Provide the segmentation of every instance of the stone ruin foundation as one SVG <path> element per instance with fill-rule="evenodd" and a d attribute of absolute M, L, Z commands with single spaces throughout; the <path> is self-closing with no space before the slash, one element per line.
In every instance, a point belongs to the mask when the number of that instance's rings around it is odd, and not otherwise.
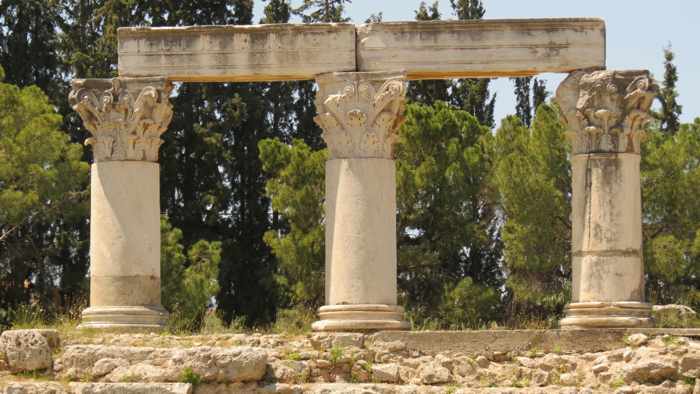
<path fill-rule="evenodd" d="M 537 330 L 430 332 L 384 331 L 371 334 L 353 333 L 321 333 L 301 335 L 225 334 L 205 336 L 173 336 L 153 334 L 104 334 L 97 330 L 59 334 L 53 330 L 26 330 L 6 331 L 0 337 L 4 363 L 0 367 L 0 391 L 9 394 L 134 394 L 315 393 L 379 394 L 536 393 L 660 393 L 700 394 L 700 331 L 689 329 L 599 329 L 595 330 Z"/>

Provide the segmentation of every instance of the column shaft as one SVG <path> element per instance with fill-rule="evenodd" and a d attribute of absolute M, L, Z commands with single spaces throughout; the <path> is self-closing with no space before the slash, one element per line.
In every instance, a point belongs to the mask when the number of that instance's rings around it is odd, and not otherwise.
<path fill-rule="evenodd" d="M 137 161 L 107 161 L 93 164 L 91 172 L 91 211 L 90 234 L 91 284 L 90 307 L 83 312 L 83 327 L 113 326 L 117 324 L 128 326 L 138 322 L 140 326 L 147 325 L 156 328 L 164 324 L 165 312 L 161 305 L 160 266 L 160 231 L 159 168 L 157 163 Z"/>
<path fill-rule="evenodd" d="M 396 285 L 396 248 L 390 245 L 396 245 L 396 234 L 395 169 L 393 160 L 381 159 L 337 159 L 326 162 L 326 285 L 327 299 L 330 304 L 395 304 L 397 298 Z"/>

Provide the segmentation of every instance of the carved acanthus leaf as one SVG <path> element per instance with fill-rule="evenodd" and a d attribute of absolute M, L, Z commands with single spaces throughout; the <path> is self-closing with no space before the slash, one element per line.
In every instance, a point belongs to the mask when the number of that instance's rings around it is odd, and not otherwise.
<path fill-rule="evenodd" d="M 406 88 L 403 74 L 369 73 L 338 73 L 321 76 L 317 79 L 319 87 L 316 101 L 318 116 L 314 119 L 323 130 L 323 137 L 330 151 L 330 158 L 393 158 L 393 146 L 396 140 L 396 131 L 403 121 Z"/>
<path fill-rule="evenodd" d="M 107 161 L 158 161 L 159 148 L 162 143 L 160 136 L 166 131 L 174 113 L 168 99 L 171 86 L 164 81 L 157 79 L 115 79 L 75 80 L 72 84 L 72 89 L 69 94 L 69 102 L 72 107 L 81 117 L 85 127 L 93 136 L 84 141 L 93 147 L 94 158 L 96 162 Z"/>
<path fill-rule="evenodd" d="M 568 135 L 572 142 L 573 154 L 600 153 L 639 153 L 641 142 L 645 134 L 645 127 L 651 119 L 649 109 L 658 92 L 658 87 L 647 71 L 604 71 L 589 72 L 579 71 L 573 73 L 562 83 L 557 91 L 556 100 L 562 113 L 562 117 L 568 128 Z"/>

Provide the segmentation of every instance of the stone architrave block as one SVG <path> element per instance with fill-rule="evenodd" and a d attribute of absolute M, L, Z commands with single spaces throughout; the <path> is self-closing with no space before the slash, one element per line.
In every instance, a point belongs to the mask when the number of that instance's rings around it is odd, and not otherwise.
<path fill-rule="evenodd" d="M 564 19 L 524 19 L 500 20 L 392 22 L 358 26 L 357 43 L 358 71 L 406 70 L 408 79 L 431 79 L 461 77 L 512 77 L 533 75 L 545 72 L 568 72 L 579 69 L 605 68 L 605 23 L 602 19 L 590 18 L 568 18 Z"/>
<path fill-rule="evenodd" d="M 0 336 L 0 353 L 3 353 L 8 367 L 13 373 L 49 369 L 52 365 L 52 356 L 49 342 L 45 336 L 34 330 L 9 330 L 3 332 Z"/>
<path fill-rule="evenodd" d="M 290 80 L 313 79 L 315 75 L 334 71 L 354 71 L 356 67 L 355 44 L 355 26 L 351 24 L 272 24 L 249 26 L 202 26 L 180 27 L 127 27 L 118 29 L 119 76 L 164 76 L 171 80 L 190 82 L 228 82 Z"/>
<path fill-rule="evenodd" d="M 191 384 L 183 383 L 71 383 L 70 386 L 74 394 L 192 394 L 193 388 Z"/>

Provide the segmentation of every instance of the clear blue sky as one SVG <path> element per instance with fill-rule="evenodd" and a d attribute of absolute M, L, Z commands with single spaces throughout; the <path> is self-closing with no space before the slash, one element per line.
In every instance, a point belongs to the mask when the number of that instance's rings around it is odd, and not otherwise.
<path fill-rule="evenodd" d="M 607 28 L 607 68 L 612 69 L 650 69 L 658 80 L 663 80 L 663 47 L 671 43 L 676 56 L 679 75 L 679 100 L 683 108 L 682 121 L 688 122 L 700 115 L 700 25 L 697 20 L 700 10 L 699 0 L 536 0 L 483 0 L 486 10 L 485 18 L 590 17 L 600 17 L 605 20 Z M 356 23 L 362 23 L 372 13 L 383 12 L 384 21 L 414 20 L 414 10 L 420 5 L 420 0 L 353 0 L 346 13 Z M 500 79 L 492 82 L 492 90 L 498 93 L 496 113 L 497 124 L 506 115 L 514 112 L 513 84 L 507 79 Z M 549 92 L 553 92 L 564 76 L 560 74 L 544 74 L 540 77 L 547 79 Z M 440 0 L 439 4 L 444 19 L 456 19 L 448 0 Z M 256 19 L 260 19 L 263 1 L 255 0 Z M 297 5 L 301 1 L 295 0 L 292 4 Z"/>

